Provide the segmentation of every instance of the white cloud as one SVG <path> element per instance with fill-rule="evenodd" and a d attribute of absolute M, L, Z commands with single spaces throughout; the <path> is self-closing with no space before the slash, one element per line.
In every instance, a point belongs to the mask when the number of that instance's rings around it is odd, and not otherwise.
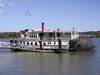
<path fill-rule="evenodd" d="M 4 7 L 11 7 L 15 4 L 16 0 L 0 0 L 0 13 L 4 11 L 2 10 L 6 8 Z M 22 0 L 25 2 L 29 1 L 31 0 Z"/>
<path fill-rule="evenodd" d="M 15 3 L 15 1 L 14 0 L 13 1 L 7 2 L 5 3 L 9 6 L 13 6 Z"/>
<path fill-rule="evenodd" d="M 0 13 L 1 13 L 4 11 L 2 10 L 6 8 L 4 7 L 10 7 L 14 5 L 15 4 L 15 0 L 0 0 Z"/>
<path fill-rule="evenodd" d="M 15 4 L 15 0 L 4 0 L 3 3 L 7 6 L 13 6 Z"/>

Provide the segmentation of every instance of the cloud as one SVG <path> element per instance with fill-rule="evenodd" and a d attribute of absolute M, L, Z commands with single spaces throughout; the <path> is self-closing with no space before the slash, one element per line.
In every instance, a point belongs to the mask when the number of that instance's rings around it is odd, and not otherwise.
<path fill-rule="evenodd" d="M 15 4 L 15 1 L 13 0 L 14 1 L 6 2 L 7 5 L 11 7 L 12 6 Z"/>
<path fill-rule="evenodd" d="M 14 5 L 15 4 L 15 0 L 0 0 L 0 13 L 1 13 L 4 11 L 2 10 L 6 8 L 4 7 L 10 7 Z"/>
<path fill-rule="evenodd" d="M 5 10 L 5 7 L 10 7 L 14 6 L 14 5 L 17 0 L 0 0 L 0 13 L 4 12 L 2 11 Z M 31 0 L 22 0 L 25 2 L 29 1 Z"/>

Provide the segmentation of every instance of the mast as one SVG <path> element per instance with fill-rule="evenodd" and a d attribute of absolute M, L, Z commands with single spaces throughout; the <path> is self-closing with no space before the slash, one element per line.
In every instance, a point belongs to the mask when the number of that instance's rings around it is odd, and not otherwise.
<path fill-rule="evenodd" d="M 75 28 L 73 26 L 73 40 L 75 37 Z"/>

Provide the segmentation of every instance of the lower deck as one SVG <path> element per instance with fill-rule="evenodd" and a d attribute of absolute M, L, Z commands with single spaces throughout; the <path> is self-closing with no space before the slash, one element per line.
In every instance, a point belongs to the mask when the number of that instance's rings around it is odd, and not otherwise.
<path fill-rule="evenodd" d="M 17 40 L 17 42 L 13 42 L 12 41 L 11 46 L 14 50 L 15 49 L 19 50 L 17 49 L 21 50 L 32 51 L 40 51 L 44 52 L 47 51 L 48 52 L 49 51 L 51 52 L 54 51 L 52 52 L 57 51 L 65 51 L 69 49 L 69 43 L 68 45 L 69 41 L 67 40 L 60 40 L 62 39 L 54 40 L 46 40 L 48 41 L 44 40 L 40 40 L 28 39 L 20 39 L 22 40 Z"/>

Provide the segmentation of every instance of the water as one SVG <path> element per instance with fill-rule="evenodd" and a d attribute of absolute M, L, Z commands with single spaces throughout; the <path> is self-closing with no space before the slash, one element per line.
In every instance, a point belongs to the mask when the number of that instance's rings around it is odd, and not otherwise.
<path fill-rule="evenodd" d="M 93 52 L 72 52 L 68 53 L 70 52 L 63 54 L 47 53 L 42 53 L 26 52 L 12 52 L 11 50 L 7 49 L 0 49 L 0 75 L 100 75 L 100 45 L 99 47 L 100 43 L 100 38 L 96 39 L 93 39 L 93 44 L 96 45 L 95 51 Z"/>

